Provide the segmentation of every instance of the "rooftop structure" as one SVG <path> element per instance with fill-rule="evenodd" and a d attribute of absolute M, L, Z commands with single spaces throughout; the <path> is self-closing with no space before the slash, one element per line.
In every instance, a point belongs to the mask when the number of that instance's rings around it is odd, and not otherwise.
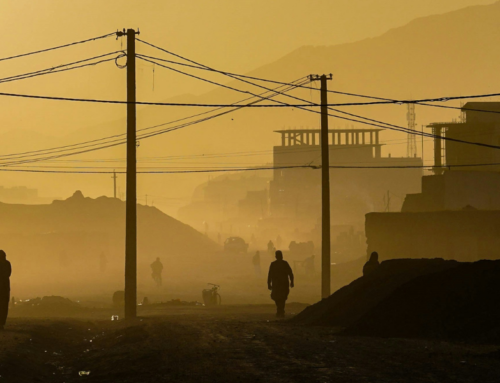
<path fill-rule="evenodd" d="M 461 108 L 465 116 L 464 122 L 445 122 L 433 123 L 428 126 L 436 136 L 442 136 L 458 140 L 500 146 L 500 102 L 468 102 Z M 500 166 L 495 164 L 500 164 L 500 150 L 482 146 L 435 138 L 434 143 L 434 174 L 442 174 L 446 168 L 450 170 L 489 171 L 500 171 Z"/>
<path fill-rule="evenodd" d="M 385 209 L 383 199 L 388 191 L 400 195 L 420 191 L 420 178 L 423 171 L 417 167 L 422 166 L 422 159 L 415 157 L 383 157 L 381 150 L 383 145 L 380 141 L 380 129 L 331 129 L 328 133 L 330 166 L 382 167 L 378 169 L 350 169 L 330 168 L 331 177 L 332 213 L 332 224 L 362 224 L 366 213 L 372 211 L 381 211 Z M 316 169 L 278 169 L 285 166 L 308 165 L 317 167 L 321 165 L 320 129 L 276 130 L 281 136 L 281 146 L 274 146 L 274 166 L 278 168 L 274 170 L 273 179 L 270 184 L 270 212 L 273 217 L 285 217 L 291 221 L 310 227 L 316 223 L 321 214 L 321 185 L 320 172 Z M 383 167 L 406 166 L 417 168 L 386 169 Z M 398 209 L 398 201 L 394 201 L 393 209 Z"/>
<path fill-rule="evenodd" d="M 376 157 L 380 157 L 380 149 L 383 144 L 380 144 L 379 137 L 379 132 L 383 129 L 336 129 L 328 131 L 329 141 L 329 145 L 334 146 L 367 147 L 375 147 Z M 295 129 L 293 130 L 278 130 L 276 132 L 281 134 L 281 138 L 282 146 L 300 146 L 304 145 L 319 146 L 321 130 L 319 129 Z"/>

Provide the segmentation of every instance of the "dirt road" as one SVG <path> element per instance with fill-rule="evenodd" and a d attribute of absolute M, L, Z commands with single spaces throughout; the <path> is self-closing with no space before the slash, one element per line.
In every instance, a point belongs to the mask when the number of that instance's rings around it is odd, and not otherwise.
<path fill-rule="evenodd" d="M 299 327 L 274 319 L 272 305 L 256 306 L 234 306 L 209 309 L 202 307 L 181 307 L 159 308 L 141 313 L 142 318 L 134 322 L 111 321 L 112 310 L 95 311 L 76 319 L 59 319 L 11 318 L 5 332 L 0 334 L 0 382 L 141 382 L 344 382 L 500 382 L 500 353 L 497 346 L 467 345 L 433 341 L 349 337 L 339 336 L 334 329 L 321 327 Z M 289 313 L 300 311 L 305 306 L 295 304 L 287 308 Z M 91 371 L 89 376 L 79 376 L 78 371 Z"/>

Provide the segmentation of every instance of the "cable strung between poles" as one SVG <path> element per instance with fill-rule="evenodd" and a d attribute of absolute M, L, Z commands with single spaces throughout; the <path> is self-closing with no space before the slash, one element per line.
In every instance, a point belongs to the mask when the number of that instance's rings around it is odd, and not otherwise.
<path fill-rule="evenodd" d="M 448 98 L 442 98 L 415 100 L 389 102 L 371 103 L 330 103 L 325 105 L 330 107 L 353 106 L 360 106 L 382 104 L 417 104 L 421 102 L 444 102 L 452 99 L 456 100 L 463 99 L 500 96 L 500 93 L 493 93 L 491 94 L 465 96 L 460 96 Z M 35 95 L 0 92 L 0 96 L 24 98 L 41 99 L 60 101 L 82 102 L 116 104 L 127 104 L 130 102 L 115 100 L 91 99 L 51 96 Z M 223 108 L 231 108 L 234 104 L 212 104 L 190 103 L 173 103 L 151 102 L 146 102 L 136 101 L 135 104 L 140 105 L 162 106 L 185 107 L 200 107 Z M 318 107 L 322 105 L 308 102 L 307 104 L 285 104 L 279 105 L 275 104 L 255 105 L 248 105 L 245 107 L 254 108 L 289 108 Z M 259 86 L 257 84 L 252 85 Z"/>
<path fill-rule="evenodd" d="M 15 81 L 39 76 L 49 74 L 57 73 L 74 69 L 77 69 L 102 63 L 115 60 L 123 55 L 102 60 L 81 65 L 75 66 L 68 68 L 63 68 L 65 67 L 89 61 L 108 56 L 117 53 L 121 53 L 121 51 L 115 51 L 102 55 L 66 64 L 59 65 L 54 67 L 32 72 L 29 72 L 24 74 L 7 77 L 0 79 L 0 83 Z M 61 67 L 63 69 L 57 69 Z"/>
<path fill-rule="evenodd" d="M 235 102 L 232 110 L 227 110 L 214 116 L 210 116 L 206 118 L 185 123 L 178 126 L 152 133 L 139 135 L 137 139 L 143 139 L 186 127 L 218 117 L 235 111 L 246 106 L 237 104 L 239 103 L 256 97 L 251 97 L 246 99 Z M 74 155 L 107 148 L 120 145 L 124 143 L 126 139 L 119 139 L 113 141 L 107 142 L 104 146 L 92 149 L 53 156 L 46 157 L 7 163 L 3 162 L 0 162 L 0 166 L 8 166 L 18 164 L 36 162 L 57 158 Z M 30 157 L 30 153 L 41 152 L 47 152 L 50 150 L 64 148 L 65 146 L 57 148 L 47 149 L 37 151 L 14 154 L 4 156 L 4 159 Z M 137 131 L 143 131 L 198 116 L 202 114 L 206 114 L 217 110 L 216 108 L 215 110 L 206 112 L 161 124 L 151 127 L 140 129 Z M 125 134 L 119 134 L 102 139 L 98 139 L 85 142 L 86 143 L 90 143 L 104 140 L 105 139 L 123 136 Z M 76 149 L 82 149 L 86 147 L 91 147 L 100 145 L 100 143 L 96 144 L 84 146 Z M 74 147 L 82 144 L 74 144 L 72 145 L 68 145 L 65 147 Z M 54 153 L 67 151 L 68 149 L 51 152 Z M 262 102 L 262 99 L 258 99 L 252 103 Z M 293 89 L 295 86 L 290 86 L 286 91 Z M 52 154 L 50 153 L 43 153 L 39 155 Z M 265 99 L 276 96 L 276 95 L 267 97 Z M 29 154 L 24 156 L 18 154 Z M 269 93 L 270 92 L 265 92 L 262 94 Z"/>
<path fill-rule="evenodd" d="M 305 165 L 295 165 L 291 166 L 263 167 L 239 168 L 225 168 L 194 170 L 177 170 L 155 171 L 138 171 L 137 174 L 172 174 L 195 173 L 235 172 L 248 171 L 273 170 L 290 169 L 306 169 L 317 170 L 321 169 L 321 166 Z M 433 165 L 397 166 L 350 166 L 332 165 L 328 167 L 332 169 L 354 169 L 358 170 L 367 169 L 429 169 L 441 168 L 444 169 L 469 167 L 488 166 L 498 166 L 500 163 L 486 163 L 484 164 L 473 164 L 453 165 L 441 166 L 437 167 Z M 47 173 L 68 174 L 126 174 L 126 171 L 70 171 L 48 170 L 0 168 L 0 171 L 15 172 Z"/>
<path fill-rule="evenodd" d="M 120 139 L 111 141 L 102 146 L 96 148 L 79 151 L 46 157 L 24 160 L 13 162 L 6 163 L 4 162 L 0 162 L 0 167 L 1 167 L 37 162 L 85 153 L 103 149 L 120 145 L 124 144 L 126 142 L 125 139 Z M 244 106 L 237 106 L 232 110 L 227 110 L 216 115 L 207 117 L 203 119 L 193 121 L 181 125 L 156 132 L 147 134 L 139 135 L 136 139 L 144 139 L 148 138 L 180 129 L 203 122 L 210 120 L 215 118 L 232 112 L 237 110 Z M 87 147 L 92 147 L 100 144 L 92 144 L 94 145 L 89 145 L 79 148 L 80 149 Z M 261 100 L 257 100 L 253 102 L 261 102 Z M 17 158 L 21 158 L 24 156 L 20 156 Z"/>
<path fill-rule="evenodd" d="M 105 38 L 116 35 L 115 34 L 115 32 L 108 34 L 88 39 L 75 42 L 62 45 L 45 49 L 17 55 L 3 58 L 0 58 L 0 62 L 21 57 L 23 57 L 35 54 L 46 52 L 76 45 Z"/>
<path fill-rule="evenodd" d="M 225 75 L 229 75 L 265 82 L 276 84 L 285 85 L 290 85 L 290 83 L 283 82 L 274 80 L 265 79 L 257 77 L 233 73 L 231 72 L 219 70 L 212 68 L 196 65 L 192 65 L 178 62 L 141 54 L 137 54 L 137 57 L 143 56 L 142 57 L 156 60 L 166 62 L 172 64 L 188 67 L 196 69 L 208 71 Z M 327 90 L 328 93 L 332 93 L 349 96 L 372 99 L 388 101 L 394 102 L 398 102 L 397 100 L 386 98 L 379 97 L 338 91 L 332 90 Z M 136 40 L 141 42 L 164 52 L 185 60 L 190 61 L 190 60 L 183 57 L 174 53 L 139 39 Z M 318 91 L 320 89 L 312 87 L 303 85 L 299 88 Z"/>
<path fill-rule="evenodd" d="M 476 95 L 461 97 L 462 96 L 452 97 L 441 97 L 432 99 L 414 100 L 399 100 L 388 98 L 344 92 L 332 90 L 327 90 L 328 93 L 333 93 L 342 95 L 386 101 L 377 103 L 373 102 L 369 103 L 348 103 L 333 105 L 331 106 L 347 106 L 387 104 L 406 104 L 426 102 L 443 102 L 465 98 L 474 98 L 499 96 L 500 94 L 492 94 Z M 287 84 L 283 82 L 244 75 L 223 71 L 208 67 L 189 59 L 160 47 L 140 39 L 136 39 L 139 41 L 161 51 L 197 65 L 191 65 L 140 54 L 140 56 L 167 62 L 178 65 L 219 73 L 230 77 L 233 76 L 278 84 Z M 305 86 L 301 86 L 301 88 L 319 91 L 317 88 Z M 445 106 L 429 105 L 421 104 L 426 106 L 443 107 Z M 499 113 L 498 111 L 485 111 L 483 112 Z M 464 109 L 481 112 L 484 110 Z M 463 108 L 451 107 L 446 108 L 459 109 Z"/>
<path fill-rule="evenodd" d="M 331 110 L 344 114 L 367 120 L 368 121 L 375 122 L 376 124 L 335 115 L 329 113 L 328 115 L 332 117 L 346 120 L 363 124 L 406 133 L 416 135 L 432 138 L 437 138 L 450 141 L 479 146 L 496 149 L 500 149 L 500 146 L 486 144 L 482 143 L 466 141 L 443 136 L 438 136 L 431 133 L 418 132 L 410 129 L 372 119 L 342 111 L 329 108 Z M 308 109 L 308 107 L 319 106 L 311 102 L 305 106 L 294 105 L 299 109 L 318 114 L 320 114 L 320 112 Z M 258 84 L 253 83 L 249 81 L 238 78 L 235 78 L 231 75 L 226 75 L 232 78 L 267 90 L 268 88 Z M 202 64 L 175 54 L 171 53 L 173 55 L 195 64 L 211 69 L 213 69 Z M 286 94 L 285 96 L 303 102 L 309 102 L 301 98 Z M 280 106 L 291 106 L 291 105 L 280 101 L 272 100 L 282 105 Z M 189 75 L 179 70 L 174 71 Z M 376 125 L 377 124 L 384 124 L 384 126 Z M 164 66 L 168 69 L 173 69 L 168 67 Z M 161 66 L 163 65 L 155 63 Z"/>
<path fill-rule="evenodd" d="M 55 149 L 60 149 L 78 146 L 80 146 L 84 144 L 97 142 L 114 138 L 126 136 L 126 133 L 123 133 L 102 138 L 65 146 L 51 148 L 19 153 L 15 153 L 7 155 L 0 156 L 0 159 L 17 158 L 29 157 L 33 153 L 41 153 L 40 155 L 44 155 L 41 152 L 52 152 L 54 153 L 63 151 L 65 150 L 61 150 L 55 151 Z M 200 113 L 194 115 L 171 121 L 146 128 L 138 129 L 138 131 L 144 131 L 153 129 L 159 127 L 178 122 L 195 117 L 213 112 L 222 108 L 220 108 L 209 111 Z M 230 111 L 231 112 L 236 110 L 240 107 L 239 102 L 240 103 L 251 99 L 255 97 L 250 97 L 233 103 L 235 109 Z M 198 120 L 187 124 L 202 122 L 206 120 Z M 292 86 L 283 91 L 288 91 L 294 88 Z M 79 149 L 91 146 L 97 146 L 95 145 L 88 145 L 82 147 Z M 148 138 L 140 134 L 139 138 Z M 162 131 L 159 132 L 168 132 L 170 128 Z M 302 79 L 298 79 L 293 82 L 297 82 Z M 270 92 L 264 92 L 260 95 L 262 95 Z M 258 100 L 256 101 L 260 102 L 263 100 Z M 22 156 L 26 154 L 29 156 Z M 113 142 L 119 141 L 118 139 Z M 49 153 L 43 153 L 46 154 L 51 154 Z M 120 142 L 119 144 L 124 143 Z"/>

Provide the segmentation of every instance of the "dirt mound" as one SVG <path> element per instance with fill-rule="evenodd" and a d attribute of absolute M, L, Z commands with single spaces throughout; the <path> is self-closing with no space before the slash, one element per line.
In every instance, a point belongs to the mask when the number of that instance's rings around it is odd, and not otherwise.
<path fill-rule="evenodd" d="M 400 286 L 375 307 L 369 311 L 358 321 L 350 326 L 344 333 L 360 335 L 392 337 L 414 337 L 456 339 L 465 339 L 495 342 L 500 340 L 500 270 L 500 261 L 480 261 L 473 263 L 463 263 L 451 269 L 420 276 Z"/>
<path fill-rule="evenodd" d="M 455 268 L 460 264 L 455 261 L 446 261 L 442 259 L 397 259 L 382 262 L 377 270 L 368 276 L 359 278 L 348 285 L 340 289 L 329 297 L 307 308 L 293 319 L 293 322 L 302 324 L 347 327 L 353 324 L 390 295 L 398 288 L 404 284 L 420 276 Z"/>

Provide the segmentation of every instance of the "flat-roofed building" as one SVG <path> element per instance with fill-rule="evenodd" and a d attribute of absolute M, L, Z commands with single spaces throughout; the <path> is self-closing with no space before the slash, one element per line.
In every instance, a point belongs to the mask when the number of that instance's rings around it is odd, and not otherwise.
<path fill-rule="evenodd" d="M 402 203 L 402 197 L 406 194 L 420 191 L 420 179 L 422 175 L 422 158 L 382 157 L 382 145 L 379 135 L 382 129 L 333 129 L 328 132 L 329 144 L 332 224 L 350 224 L 362 226 L 365 214 L 374 211 L 382 211 L 388 207 L 393 211 L 399 210 Z M 281 137 L 281 146 L 274 146 L 274 174 L 270 186 L 270 211 L 272 216 L 286 218 L 293 224 L 306 228 L 316 224 L 321 214 L 321 176 L 319 168 L 321 164 L 320 129 L 277 130 Z M 311 166 L 307 168 L 286 168 L 290 166 Z"/>
<path fill-rule="evenodd" d="M 461 121 L 431 123 L 428 127 L 432 129 L 433 134 L 438 137 L 443 136 L 451 139 L 496 146 L 500 146 L 500 102 L 468 102 L 462 108 L 462 116 Z M 454 141 L 434 138 L 434 150 L 435 174 L 442 174 L 444 170 L 493 171 L 500 172 L 500 150 L 483 146 Z"/>

